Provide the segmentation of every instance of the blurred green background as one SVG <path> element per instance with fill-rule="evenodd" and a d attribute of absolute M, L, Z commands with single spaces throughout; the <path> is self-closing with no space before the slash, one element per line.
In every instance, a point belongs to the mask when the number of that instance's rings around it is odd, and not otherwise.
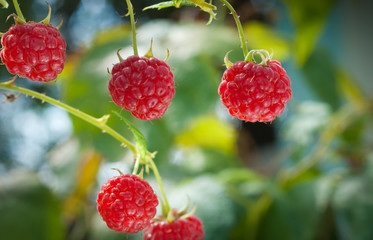
<path fill-rule="evenodd" d="M 373 240 L 373 128 L 372 109 L 373 91 L 371 58 L 373 54 L 372 1 L 366 0 L 240 0 L 230 1 L 240 16 L 250 49 L 264 48 L 274 52 L 274 59 L 281 61 L 292 82 L 293 97 L 283 114 L 272 123 L 246 123 L 232 118 L 220 102 L 217 90 L 224 69 L 223 56 L 232 49 L 231 61 L 243 60 L 237 33 L 232 17 L 218 1 L 212 1 L 217 7 L 217 19 L 207 26 L 208 15 L 195 7 L 188 7 L 141 11 L 145 7 L 160 1 L 134 0 L 139 52 L 144 55 L 152 38 L 154 55 L 161 59 L 166 58 L 166 48 L 170 50 L 169 64 L 174 72 L 176 84 L 176 94 L 168 110 L 161 120 L 147 122 L 135 119 L 127 112 L 121 111 L 145 136 L 149 150 L 158 152 L 155 161 L 161 173 L 172 207 L 179 208 L 186 204 L 188 197 L 197 205 L 196 215 L 203 220 L 206 240 L 244 239 L 253 240 L 327 240 Z M 58 108 L 23 95 L 13 103 L 3 102 L 0 107 L 0 239 L 9 240 L 27 239 L 31 240 L 142 239 L 142 233 L 127 236 L 109 230 L 96 211 L 95 199 L 100 185 L 117 173 L 109 168 L 116 167 L 127 173 L 131 172 L 133 154 L 108 135 Z M 125 0 L 49 0 L 52 7 L 52 24 L 58 26 L 61 16 L 64 21 L 61 31 L 68 43 L 68 57 L 65 69 L 58 79 L 48 84 L 34 83 L 26 79 L 17 79 L 16 84 L 47 94 L 97 117 L 120 109 L 111 101 L 107 87 L 109 76 L 107 72 L 117 62 L 116 51 L 122 47 L 121 54 L 125 58 L 132 53 L 129 18 L 118 16 L 126 13 Z M 44 0 L 19 0 L 26 20 L 41 21 L 49 11 Z M 125 124 L 113 115 L 107 123 L 128 138 L 133 139 Z M 0 9 L 0 32 L 5 32 L 12 23 L 5 18 L 14 11 L 12 3 L 8 9 Z M 6 81 L 12 76 L 0 65 L 0 81 Z M 159 189 L 151 173 L 145 177 L 159 193 Z"/>

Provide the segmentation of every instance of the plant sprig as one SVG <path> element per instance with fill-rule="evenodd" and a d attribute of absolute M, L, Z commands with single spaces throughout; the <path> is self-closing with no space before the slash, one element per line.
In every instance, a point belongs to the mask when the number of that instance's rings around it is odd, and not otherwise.
<path fill-rule="evenodd" d="M 0 4 L 4 7 L 2 8 L 8 8 L 9 5 L 7 1 L 5 0 L 0 0 Z"/>

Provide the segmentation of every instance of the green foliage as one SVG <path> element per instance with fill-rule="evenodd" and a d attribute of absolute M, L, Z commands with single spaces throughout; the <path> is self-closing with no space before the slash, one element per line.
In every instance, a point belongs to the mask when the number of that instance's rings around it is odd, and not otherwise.
<path fill-rule="evenodd" d="M 313 51 L 316 44 L 327 19 L 332 8 L 334 6 L 335 0 L 317 0 L 309 1 L 287 0 L 283 0 L 287 7 L 291 16 L 295 28 L 294 45 L 294 49 L 293 49 L 297 62 L 301 65 L 305 64 L 307 60 Z"/>
<path fill-rule="evenodd" d="M 130 122 L 117 112 L 115 110 L 113 113 L 119 117 L 128 127 L 130 131 L 131 131 L 135 138 L 136 144 L 136 149 L 138 152 L 140 159 L 145 159 L 146 154 L 147 150 L 147 146 L 146 141 L 142 133 Z"/>
<path fill-rule="evenodd" d="M 41 184 L 36 175 L 26 172 L 21 171 L 17 172 L 12 172 L 0 180 L 0 230 L 2 239 L 24 239 L 37 240 L 64 239 L 64 227 L 61 218 L 61 214 L 58 201 L 49 189 Z"/>
<path fill-rule="evenodd" d="M 366 213 L 371 213 L 373 210 L 373 204 L 372 197 L 373 199 L 372 179 L 371 172 L 358 176 L 351 176 L 343 180 L 338 187 L 333 198 L 333 203 L 336 219 L 336 226 L 340 239 L 347 240 L 354 239 L 365 240 L 372 239 L 373 235 L 373 232 L 369 225 L 372 220 L 372 215 Z"/>
<path fill-rule="evenodd" d="M 169 64 L 175 76 L 176 94 L 165 115 L 160 119 L 149 122 L 136 119 L 128 112 L 116 106 L 111 100 L 107 87 L 111 67 L 118 61 L 116 53 L 119 48 L 124 59 L 132 54 L 130 25 L 114 26 L 98 33 L 91 45 L 69 56 L 65 69 L 60 79 L 62 90 L 61 100 L 95 117 L 113 113 L 121 117 L 110 116 L 107 124 L 126 137 L 135 141 L 142 159 L 147 150 L 158 153 L 154 159 L 162 176 L 171 207 L 181 209 L 189 199 L 197 206 L 196 215 L 203 220 L 207 240 L 231 239 L 266 240 L 278 239 L 289 240 L 338 239 L 368 240 L 373 238 L 370 223 L 373 215 L 372 162 L 372 142 L 373 120 L 371 106 L 367 96 L 363 96 L 359 87 L 347 68 L 343 68 L 329 50 L 317 42 L 336 1 L 330 0 L 303 1 L 283 0 L 296 32 L 288 36 L 277 27 L 257 22 L 243 24 L 250 48 L 265 48 L 274 51 L 274 59 L 281 60 L 293 82 L 294 99 L 287 105 L 287 112 L 271 124 L 276 133 L 276 145 L 260 148 L 250 134 L 245 133 L 239 122 L 229 118 L 220 103 L 217 89 L 224 69 L 223 56 L 231 49 L 230 60 L 243 61 L 237 32 L 219 19 L 210 26 L 193 22 L 150 21 L 138 26 L 138 44 L 140 55 L 154 36 L 153 52 L 165 54 L 165 48 L 170 50 Z M 108 180 L 108 165 L 119 164 L 128 171 L 133 165 L 133 154 L 119 146 L 118 141 L 77 118 L 71 117 L 74 129 L 72 138 L 50 150 L 45 163 L 36 174 L 12 172 L 0 180 L 0 239 L 74 239 L 75 233 L 87 239 L 142 239 L 141 234 L 127 236 L 110 231 L 95 210 L 95 200 L 97 189 L 91 188 L 93 183 Z M 145 9 L 187 6 L 198 3 L 210 5 L 207 1 L 170 1 L 153 5 Z M 44 174 L 52 179 L 47 188 L 37 179 Z M 298 99 L 305 91 L 311 97 L 305 101 Z M 143 176 L 156 186 L 151 174 Z M 289 59 L 295 59 L 299 68 L 294 67 Z M 253 145 L 239 146 L 240 140 Z M 71 229 L 64 225 L 61 218 L 70 224 Z"/>
<path fill-rule="evenodd" d="M 320 99 L 322 101 L 326 103 L 333 108 L 333 110 L 337 109 L 340 105 L 341 101 L 340 94 L 338 90 L 337 74 L 335 69 L 335 65 L 325 51 L 316 50 L 311 56 L 304 66 L 304 73 L 306 77 L 307 82 L 317 95 Z"/>

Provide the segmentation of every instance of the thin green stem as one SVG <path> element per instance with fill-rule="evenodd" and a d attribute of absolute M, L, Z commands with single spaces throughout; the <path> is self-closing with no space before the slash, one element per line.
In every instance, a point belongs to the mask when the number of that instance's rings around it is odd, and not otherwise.
<path fill-rule="evenodd" d="M 100 129 L 104 132 L 107 133 L 128 147 L 136 156 L 137 152 L 135 146 L 135 145 L 121 135 L 113 129 L 106 124 L 106 123 L 110 115 L 106 115 L 100 118 L 96 118 L 66 104 L 61 102 L 60 101 L 29 89 L 20 87 L 13 84 L 13 81 L 8 82 L 0 82 L 0 88 L 5 89 L 11 90 L 23 93 L 30 96 L 40 99 L 42 101 L 47 102 L 54 105 L 64 109 L 73 115 L 95 126 Z"/>
<path fill-rule="evenodd" d="M 126 0 L 126 1 L 128 8 L 128 14 L 130 15 L 131 27 L 132 31 L 133 45 L 134 55 L 138 55 L 137 43 L 136 38 L 136 33 L 135 22 L 134 17 L 133 6 L 130 0 Z"/>
<path fill-rule="evenodd" d="M 227 6 L 227 7 L 230 11 L 233 16 L 236 23 L 239 35 L 239 36 L 241 43 L 242 47 L 241 45 L 244 55 L 244 57 L 246 57 L 248 53 L 248 48 L 242 25 L 240 21 L 236 11 L 235 10 L 227 0 L 220 0 L 223 4 Z"/>
<path fill-rule="evenodd" d="M 0 4 L 4 7 L 2 8 L 8 8 L 9 4 L 8 5 L 7 1 L 3 0 L 0 0 Z"/>
<path fill-rule="evenodd" d="M 15 8 L 18 18 L 20 18 L 23 22 L 27 22 L 26 21 L 24 17 L 17 1 L 18 0 L 13 0 L 13 4 Z"/>
<path fill-rule="evenodd" d="M 161 177 L 158 170 L 156 165 L 153 160 L 151 156 L 149 162 L 150 163 L 150 167 L 151 167 L 155 176 L 159 186 L 163 197 L 164 202 L 164 206 L 165 208 L 164 210 L 166 214 L 167 217 L 167 215 L 170 210 L 170 208 L 167 197 L 165 193 L 161 179 Z"/>
<path fill-rule="evenodd" d="M 136 158 L 133 171 L 132 173 L 133 175 L 137 175 L 138 174 L 138 170 L 140 165 L 140 161 L 141 159 L 138 153 L 136 156 Z"/>

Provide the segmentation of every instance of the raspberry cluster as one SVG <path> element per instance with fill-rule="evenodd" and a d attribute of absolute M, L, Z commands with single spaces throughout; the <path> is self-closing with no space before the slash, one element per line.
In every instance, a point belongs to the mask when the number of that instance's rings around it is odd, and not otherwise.
<path fill-rule="evenodd" d="M 174 78 L 169 66 L 163 61 L 153 57 L 150 58 L 133 55 L 122 61 L 114 65 L 111 73 L 112 75 L 108 87 L 110 94 L 115 104 L 129 111 L 137 118 L 144 120 L 151 120 L 160 118 L 166 111 L 175 93 Z"/>
<path fill-rule="evenodd" d="M 103 219 L 109 228 L 117 232 L 132 233 L 136 233 L 140 231 L 150 224 L 150 220 L 155 216 L 157 207 L 159 202 L 154 191 L 148 182 L 135 175 L 131 175 L 127 174 L 114 177 L 110 179 L 104 184 L 102 186 L 97 198 L 97 209 Z"/>
<path fill-rule="evenodd" d="M 1 43 L 3 47 L 0 54 L 2 62 L 5 64 L 9 73 L 28 78 L 33 81 L 47 82 L 56 79 L 58 74 L 62 72 L 66 58 L 65 54 L 66 46 L 65 40 L 62 37 L 57 28 L 47 24 L 41 23 L 28 22 L 23 24 L 15 24 L 4 34 L 1 40 Z"/>
<path fill-rule="evenodd" d="M 247 62 L 241 61 L 237 62 L 226 70 L 223 75 L 218 91 L 222 102 L 228 109 L 231 115 L 245 121 L 256 122 L 267 122 L 272 121 L 284 111 L 285 105 L 291 98 L 292 94 L 291 87 L 291 82 L 285 71 L 277 60 L 269 60 L 266 66 L 252 62 Z"/>
<path fill-rule="evenodd" d="M 179 218 L 171 222 L 166 221 L 168 220 L 156 221 L 152 220 L 150 225 L 145 229 L 143 240 L 166 240 L 170 239 L 175 240 L 202 240 L 204 237 L 204 232 L 202 223 L 200 219 L 193 215 L 186 218 Z M 162 219 L 162 216 L 158 217 Z"/>

